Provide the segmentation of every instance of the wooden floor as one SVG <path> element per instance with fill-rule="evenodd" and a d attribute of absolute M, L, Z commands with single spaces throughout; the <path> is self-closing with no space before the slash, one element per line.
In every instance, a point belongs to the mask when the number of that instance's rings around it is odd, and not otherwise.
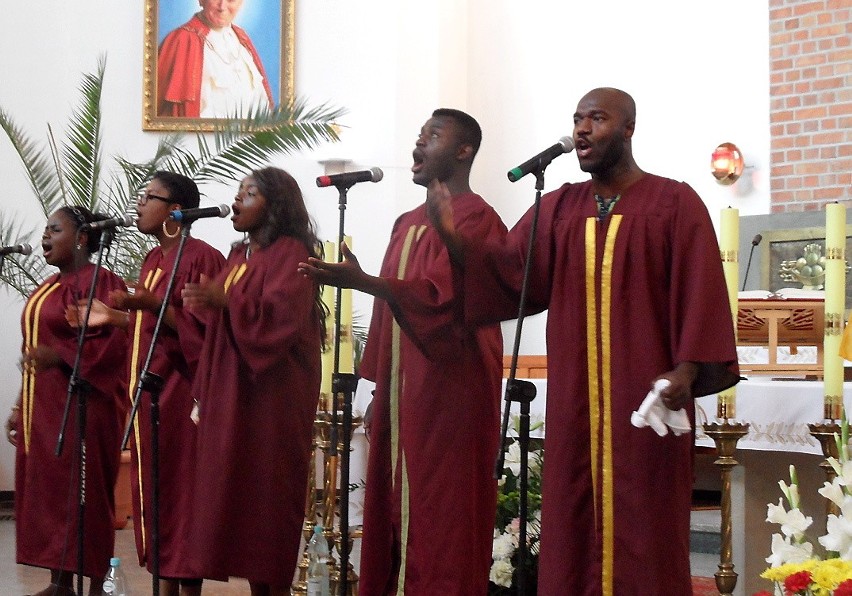
<path fill-rule="evenodd" d="M 49 584 L 49 572 L 44 569 L 15 564 L 15 528 L 14 521 L 0 521 L 0 593 L 4 596 L 20 596 L 37 592 Z M 132 521 L 126 528 L 116 531 L 115 555 L 120 557 L 130 585 L 130 592 L 135 595 L 152 594 L 151 576 L 145 569 L 138 566 L 132 526 Z M 203 593 L 206 596 L 225 596 L 246 595 L 250 592 L 248 584 L 245 580 L 235 578 L 228 582 L 204 581 Z M 88 580 L 84 587 L 88 591 Z"/>

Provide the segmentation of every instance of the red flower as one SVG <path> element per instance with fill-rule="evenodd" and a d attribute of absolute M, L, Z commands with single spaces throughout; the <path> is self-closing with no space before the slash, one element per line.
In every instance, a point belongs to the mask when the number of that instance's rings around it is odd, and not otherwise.
<path fill-rule="evenodd" d="M 837 586 L 833 592 L 834 596 L 852 596 L 852 579 L 849 579 L 842 582 Z"/>
<path fill-rule="evenodd" d="M 762 590 L 753 594 L 752 596 L 773 596 L 772 593 L 766 590 Z"/>
<path fill-rule="evenodd" d="M 791 595 L 795 594 L 808 588 L 811 583 L 811 573 L 808 571 L 802 571 L 789 575 L 784 582 L 785 593 Z"/>

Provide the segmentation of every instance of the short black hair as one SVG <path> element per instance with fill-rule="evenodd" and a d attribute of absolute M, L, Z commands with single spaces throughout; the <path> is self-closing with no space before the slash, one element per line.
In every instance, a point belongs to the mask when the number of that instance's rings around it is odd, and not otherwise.
<path fill-rule="evenodd" d="M 190 209 L 197 208 L 200 203 L 200 194 L 197 185 L 194 180 L 181 174 L 163 170 L 158 170 L 153 174 L 152 179 L 158 180 L 169 190 L 170 196 L 170 201 L 181 205 L 181 207 Z"/>
<path fill-rule="evenodd" d="M 460 142 L 472 145 L 473 150 L 474 157 L 479 149 L 482 139 L 482 131 L 478 122 L 470 115 L 460 110 L 449 108 L 438 108 L 432 114 L 433 117 L 446 117 L 451 118 L 459 125 L 460 135 Z"/>

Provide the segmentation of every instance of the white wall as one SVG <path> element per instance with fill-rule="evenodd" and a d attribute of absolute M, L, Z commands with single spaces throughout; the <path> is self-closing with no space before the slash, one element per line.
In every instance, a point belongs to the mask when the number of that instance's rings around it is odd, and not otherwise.
<path fill-rule="evenodd" d="M 768 212 L 768 1 L 696 3 L 673 0 L 574 2 L 490 0 L 439 0 L 427 3 L 395 0 L 302 0 L 297 3 L 296 86 L 298 95 L 348 108 L 342 142 L 311 153 L 274 160 L 297 176 L 324 238 L 336 238 L 338 225 L 338 196 L 333 189 L 317 189 L 312 179 L 324 172 L 319 160 L 350 159 L 349 170 L 380 166 L 386 177 L 379 185 L 358 185 L 349 192 L 346 226 L 365 270 L 377 273 L 392 223 L 399 213 L 423 201 L 424 189 L 410 184 L 411 151 L 417 131 L 435 107 L 457 107 L 472 113 L 482 124 L 485 139 L 473 172 L 473 187 L 493 203 L 510 226 L 531 204 L 535 193 L 531 177 L 510 185 L 505 172 L 571 131 L 572 115 L 579 97 L 594 86 L 618 86 L 633 94 L 639 106 L 634 151 L 641 168 L 687 181 L 703 196 L 715 220 L 722 207 L 737 206 L 743 215 Z M 41 0 L 21 3 L 6 14 L 0 45 L 0 106 L 37 140 L 44 140 L 47 122 L 61 129 L 77 100 L 81 72 L 93 72 L 98 55 L 105 53 L 108 61 L 103 105 L 105 156 L 120 154 L 136 160 L 146 159 L 156 143 L 157 133 L 141 132 L 143 2 Z M 17 393 L 20 301 L 0 292 L 0 420 L 4 421 Z M 23 171 L 7 140 L 0 138 L 0 212 L 28 214 L 34 225 L 42 225 Z M 744 197 L 734 193 L 741 185 L 718 187 L 707 170 L 711 151 L 722 141 L 734 141 L 744 150 L 758 186 Z M 546 191 L 565 181 L 584 179 L 572 155 L 557 159 L 547 171 Z M 194 232 L 224 250 L 236 236 L 225 221 L 199 222 Z M 527 320 L 522 348 L 525 353 L 543 353 L 543 315 Z M 0 440 L 0 491 L 13 489 L 13 449 Z M 234 188 L 205 188 L 209 203 L 230 203 Z M 355 309 L 367 318 L 371 302 L 366 296 L 355 296 Z"/>

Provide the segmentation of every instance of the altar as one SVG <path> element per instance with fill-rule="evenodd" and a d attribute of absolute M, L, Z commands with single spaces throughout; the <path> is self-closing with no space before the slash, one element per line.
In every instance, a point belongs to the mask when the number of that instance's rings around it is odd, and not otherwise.
<path fill-rule="evenodd" d="M 777 503 L 781 496 L 778 480 L 789 482 L 789 465 L 796 465 L 804 513 L 813 517 L 814 523 L 808 535 L 813 541 L 825 532 L 826 500 L 816 492 L 826 478 L 819 465 L 824 460 L 819 444 L 808 432 L 808 424 L 823 421 L 823 383 L 819 381 L 795 380 L 778 380 L 767 377 L 752 377 L 737 384 L 735 416 L 731 420 L 750 424 L 749 433 L 739 441 L 735 457 L 739 464 L 732 470 L 732 535 L 733 561 L 739 580 L 734 594 L 751 594 L 766 587 L 758 577 L 766 566 L 765 558 L 770 554 L 771 535 L 779 531 L 777 526 L 766 523 L 767 503 Z M 704 422 L 716 422 L 717 395 L 710 395 L 696 399 L 696 461 L 704 459 L 706 466 L 696 465 L 697 482 L 701 482 L 701 474 L 709 476 L 709 481 L 718 482 L 718 470 L 712 466 L 714 442 L 701 430 Z M 369 445 L 361 427 L 353 434 L 350 479 L 359 487 L 350 493 L 350 521 L 353 526 L 361 525 L 363 517 L 363 489 L 366 478 L 366 458 Z M 531 423 L 543 422 L 546 403 L 547 378 L 528 379 L 536 387 L 537 396 L 531 403 Z M 360 380 L 353 404 L 354 413 L 362 417 L 372 397 L 373 383 Z M 852 406 L 852 382 L 844 384 L 844 404 Z M 541 426 L 532 435 L 542 438 L 547 427 Z M 512 404 L 512 412 L 517 413 L 518 404 Z"/>

